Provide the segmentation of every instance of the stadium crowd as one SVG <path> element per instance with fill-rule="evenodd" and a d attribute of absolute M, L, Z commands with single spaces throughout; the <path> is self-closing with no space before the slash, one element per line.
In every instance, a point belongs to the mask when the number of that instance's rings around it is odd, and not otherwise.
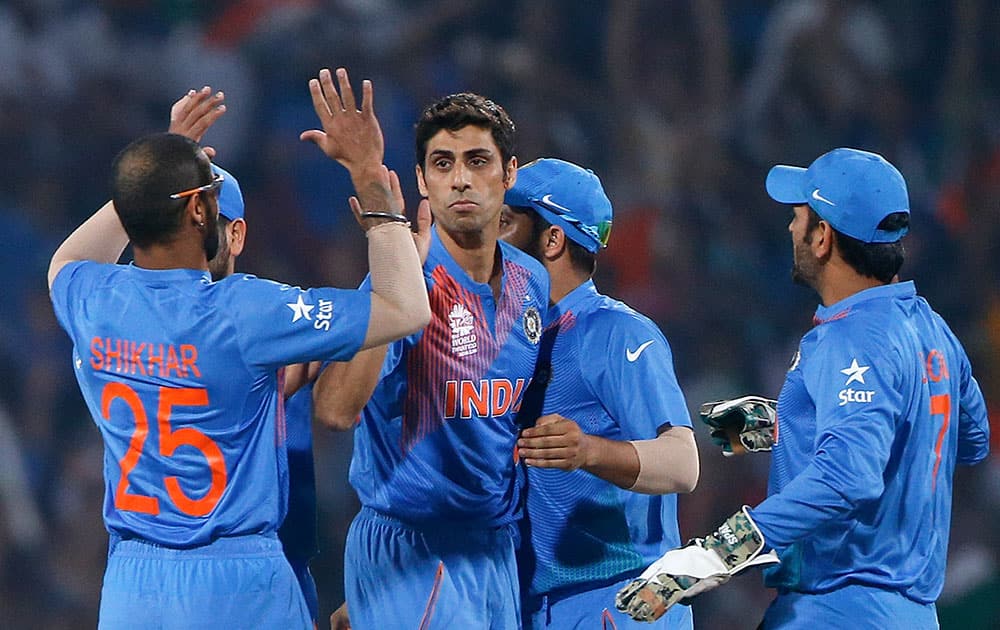
<path fill-rule="evenodd" d="M 654 319 L 672 342 L 677 376 L 689 404 L 752 393 L 775 397 L 799 337 L 809 327 L 816 297 L 789 281 L 788 211 L 767 198 L 762 182 L 772 163 L 803 164 L 836 145 L 881 152 L 907 176 L 914 220 L 901 277 L 914 280 L 963 341 L 994 415 L 1000 400 L 1000 212 L 1000 48 L 993 33 L 1000 24 L 1000 5 L 983 0 L 914 3 L 897 0 L 684 0 L 665 4 L 651 0 L 513 0 L 509 2 L 430 0 L 258 0 L 236 1 L 10 0 L 0 6 L 0 245 L 4 272 L 0 307 L 0 627 L 83 628 L 94 626 L 108 539 L 101 523 L 101 444 L 73 378 L 69 340 L 59 331 L 46 294 L 45 267 L 60 239 L 108 198 L 109 167 L 115 154 L 137 135 L 167 129 L 166 112 L 180 93 L 206 84 L 225 91 L 228 113 L 205 138 L 225 167 L 239 175 L 254 230 L 238 269 L 303 285 L 356 286 L 366 270 L 364 240 L 344 222 L 351 181 L 297 135 L 314 124 L 306 82 L 318 68 L 341 64 L 378 85 L 377 109 L 386 139 L 386 164 L 401 173 L 411 209 L 414 203 L 412 125 L 422 104 L 452 92 L 471 89 L 503 104 L 517 123 L 520 161 L 551 155 L 587 165 L 600 175 L 616 209 L 613 236 L 596 274 L 601 287 Z M 986 465 L 957 472 L 950 570 L 939 606 L 943 627 L 983 628 L 1000 616 L 1000 605 L 990 599 L 1000 582 L 1000 462 L 994 454 Z M 358 503 L 347 481 L 352 435 L 317 430 L 315 441 L 322 553 L 312 566 L 326 614 L 343 600 L 343 540 Z M 702 467 L 698 490 L 679 499 L 682 537 L 704 531 L 739 505 L 765 496 L 768 456 L 723 459 L 698 425 Z M 736 587 L 694 601 L 695 624 L 701 628 L 743 627 L 762 613 L 769 597 L 757 574 L 735 578 Z"/>

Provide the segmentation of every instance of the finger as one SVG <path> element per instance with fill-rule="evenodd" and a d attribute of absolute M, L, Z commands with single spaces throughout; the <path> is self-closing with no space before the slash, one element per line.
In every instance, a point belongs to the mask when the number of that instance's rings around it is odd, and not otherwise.
<path fill-rule="evenodd" d="M 561 415 L 557 414 L 548 414 L 543 416 L 539 417 L 535 424 L 536 427 L 555 424 L 561 422 L 565 420 Z"/>
<path fill-rule="evenodd" d="M 558 436 L 566 434 L 566 428 L 562 423 L 554 424 L 550 422 L 546 424 L 538 424 L 542 419 L 540 417 L 534 426 L 527 428 L 522 431 L 522 439 L 540 439 L 549 436 Z"/>
<path fill-rule="evenodd" d="M 193 105 L 188 113 L 189 117 L 195 118 L 203 116 L 211 111 L 215 107 L 224 101 L 224 94 L 221 90 L 213 94 L 204 91 L 211 89 L 206 87 L 202 92 L 198 93 L 193 100 Z"/>
<path fill-rule="evenodd" d="M 528 466 L 536 468 L 544 468 L 553 469 L 572 470 L 576 468 L 569 459 L 565 457 L 553 458 L 529 457 L 521 455 L 522 461 Z"/>
<path fill-rule="evenodd" d="M 326 100 L 323 94 L 321 85 L 319 80 L 314 78 L 309 81 L 308 85 L 315 112 L 323 126 L 332 118 L 332 113 Z"/>
<path fill-rule="evenodd" d="M 345 68 L 338 68 L 336 71 L 337 78 L 340 90 L 339 90 L 344 109 L 349 112 L 357 112 L 356 101 L 350 81 L 347 72 Z"/>
<path fill-rule="evenodd" d="M 357 222 L 364 227 L 362 221 L 361 214 L 363 211 L 361 204 L 359 200 L 356 196 L 351 196 L 348 200 L 351 210 L 354 215 Z"/>
<path fill-rule="evenodd" d="M 191 89 L 171 106 L 171 121 L 174 121 L 184 117 L 186 113 L 190 108 L 192 103 L 192 98 L 195 94 L 195 90 Z"/>
<path fill-rule="evenodd" d="M 217 153 L 214 147 L 206 146 L 202 149 L 210 160 L 214 160 Z"/>
<path fill-rule="evenodd" d="M 209 111 L 199 117 L 191 126 L 189 130 L 189 137 L 198 140 L 227 110 L 225 104 L 221 104 L 216 106 Z"/>
<path fill-rule="evenodd" d="M 391 210 L 399 214 L 405 214 L 405 203 L 401 189 L 401 185 L 398 175 L 395 171 L 388 170 L 388 180 L 392 206 Z"/>
<path fill-rule="evenodd" d="M 417 229 L 413 236 L 420 260 L 422 266 L 426 261 L 429 253 L 431 238 L 432 215 L 430 209 L 429 201 L 424 199 L 418 204 L 416 225 Z"/>
<path fill-rule="evenodd" d="M 366 79 L 362 83 L 362 112 L 367 116 L 374 116 L 373 89 L 373 85 L 371 81 Z"/>
<path fill-rule="evenodd" d="M 328 69 L 322 69 L 320 73 L 319 79 L 323 94 L 330 112 L 334 116 L 344 111 L 343 102 L 334 85 L 331 73 Z"/>

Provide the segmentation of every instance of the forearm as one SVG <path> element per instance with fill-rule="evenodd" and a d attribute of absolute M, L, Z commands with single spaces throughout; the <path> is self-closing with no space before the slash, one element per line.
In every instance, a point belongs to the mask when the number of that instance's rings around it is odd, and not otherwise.
<path fill-rule="evenodd" d="M 371 309 L 367 333 L 362 348 L 366 349 L 381 345 L 419 331 L 430 321 L 431 313 L 421 264 L 409 227 L 404 223 L 389 222 L 367 230 L 371 290 Z"/>
<path fill-rule="evenodd" d="M 344 431 L 354 426 L 361 411 L 371 396 L 378 382 L 382 364 L 386 355 L 387 346 L 383 345 L 357 353 L 351 361 L 330 363 L 320 374 L 313 389 L 313 406 L 315 419 L 331 430 Z"/>
<path fill-rule="evenodd" d="M 87 260 L 105 263 L 113 263 L 118 260 L 128 243 L 128 237 L 115 211 L 113 204 L 110 200 L 68 236 L 53 255 L 48 272 L 48 284 L 50 288 L 62 267 L 71 262 Z"/>
<path fill-rule="evenodd" d="M 639 454 L 630 442 L 612 440 L 588 434 L 585 438 L 590 443 L 587 447 L 588 457 L 580 468 L 604 480 L 626 489 L 630 488 L 635 482 L 640 470 Z"/>
<path fill-rule="evenodd" d="M 677 426 L 666 429 L 656 439 L 636 441 L 630 443 L 636 450 L 640 466 L 638 475 L 629 489 L 636 492 L 647 494 L 690 493 L 696 487 L 699 476 L 699 459 L 693 431 L 688 427 Z"/>

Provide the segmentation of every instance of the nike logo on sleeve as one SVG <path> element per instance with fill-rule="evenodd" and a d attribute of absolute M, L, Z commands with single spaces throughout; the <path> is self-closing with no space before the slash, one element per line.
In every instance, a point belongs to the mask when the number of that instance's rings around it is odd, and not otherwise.
<path fill-rule="evenodd" d="M 628 362 L 635 362 L 644 351 L 648 347 L 653 344 L 655 340 L 650 340 L 640 345 L 637 349 L 633 351 L 627 348 L 626 349 L 626 357 Z"/>

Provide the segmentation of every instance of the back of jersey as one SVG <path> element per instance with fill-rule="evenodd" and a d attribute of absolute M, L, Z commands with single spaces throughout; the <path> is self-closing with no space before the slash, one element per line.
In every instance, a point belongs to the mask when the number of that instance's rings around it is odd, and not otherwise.
<path fill-rule="evenodd" d="M 53 300 L 60 322 L 73 339 L 76 377 L 105 444 L 105 524 L 111 532 L 123 538 L 137 538 L 180 549 L 204 544 L 220 537 L 275 531 L 285 513 L 287 486 L 284 421 L 278 394 L 277 368 L 297 358 L 339 354 L 349 358 L 361 343 L 356 330 L 339 341 L 307 318 L 320 290 L 308 292 L 245 276 L 212 284 L 206 272 L 184 269 L 152 271 L 130 266 L 84 263 L 66 266 L 53 285 Z M 297 300 L 284 294 L 297 291 Z"/>
<path fill-rule="evenodd" d="M 891 459 L 890 465 L 899 465 L 899 471 L 887 470 L 887 493 L 898 496 L 899 511 L 892 517 L 911 520 L 919 525 L 906 545 L 912 545 L 910 554 L 901 554 L 909 565 L 907 572 L 915 582 L 908 590 L 917 600 L 934 601 L 942 590 L 950 528 L 954 470 L 961 451 L 970 448 L 981 453 L 974 461 L 985 457 L 988 440 L 982 430 L 987 430 L 985 405 L 978 385 L 972 376 L 970 363 L 964 349 L 945 322 L 934 312 L 922 297 L 897 302 L 908 325 L 902 328 L 902 337 L 912 344 L 907 349 L 919 358 L 910 413 L 904 417 L 899 435 L 909 437 L 898 456 Z"/>

